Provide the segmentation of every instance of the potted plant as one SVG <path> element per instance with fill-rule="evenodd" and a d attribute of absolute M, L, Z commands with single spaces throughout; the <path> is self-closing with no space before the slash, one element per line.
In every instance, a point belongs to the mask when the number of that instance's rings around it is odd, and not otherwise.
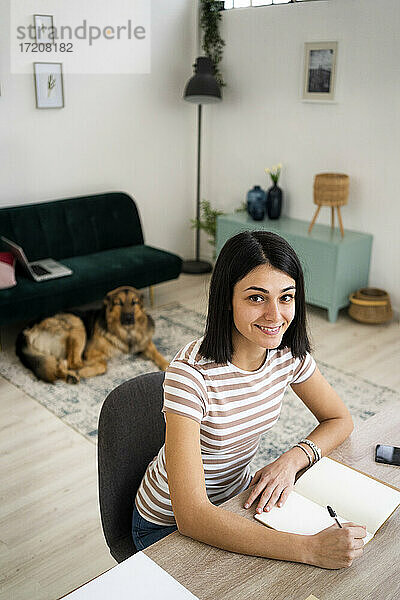
<path fill-rule="evenodd" d="M 202 200 L 200 205 L 201 207 L 201 216 L 199 220 L 195 219 L 191 219 L 191 228 L 195 229 L 199 228 L 207 233 L 209 237 L 208 243 L 213 247 L 213 257 L 215 260 L 216 254 L 216 232 L 217 216 L 225 214 L 223 211 L 212 209 L 210 202 L 206 200 Z"/>

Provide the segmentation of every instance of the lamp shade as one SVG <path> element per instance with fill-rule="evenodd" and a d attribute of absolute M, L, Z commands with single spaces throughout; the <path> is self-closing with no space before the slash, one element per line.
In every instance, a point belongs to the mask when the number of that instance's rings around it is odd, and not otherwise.
<path fill-rule="evenodd" d="M 184 99 L 189 102 L 197 104 L 202 104 L 215 103 L 222 100 L 221 90 L 214 76 L 213 72 L 214 70 L 212 60 L 208 57 L 198 57 L 194 66 L 195 73 L 186 84 L 184 95 Z"/>

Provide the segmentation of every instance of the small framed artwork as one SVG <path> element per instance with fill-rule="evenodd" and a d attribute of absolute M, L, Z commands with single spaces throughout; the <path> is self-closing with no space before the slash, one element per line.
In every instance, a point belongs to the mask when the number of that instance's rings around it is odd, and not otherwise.
<path fill-rule="evenodd" d="M 34 21 L 36 40 L 37 43 L 54 43 L 54 35 L 53 16 L 49 15 L 34 15 Z"/>
<path fill-rule="evenodd" d="M 315 42 L 311 43 L 305 43 L 304 66 L 303 100 L 322 102 L 326 101 L 330 102 L 334 101 L 335 90 L 337 52 L 337 42 Z"/>
<path fill-rule="evenodd" d="M 34 76 L 35 82 L 36 104 L 36 108 L 64 108 L 64 102 L 62 63 L 34 63 Z"/>

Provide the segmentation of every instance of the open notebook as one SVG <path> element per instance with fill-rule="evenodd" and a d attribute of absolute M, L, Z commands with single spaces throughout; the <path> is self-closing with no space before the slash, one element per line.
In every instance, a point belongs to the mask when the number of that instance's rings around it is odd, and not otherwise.
<path fill-rule="evenodd" d="M 298 479 L 292 492 L 283 507 L 273 507 L 269 513 L 256 514 L 255 518 L 271 528 L 281 531 L 299 534 L 312 535 L 334 524 L 334 520 L 329 516 L 326 506 L 330 505 L 337 513 L 339 522 L 353 522 L 360 525 L 366 525 L 367 535 L 364 539 L 364 544 L 368 543 L 383 524 L 400 504 L 400 491 L 390 486 L 356 470 L 331 459 L 324 457 Z"/>

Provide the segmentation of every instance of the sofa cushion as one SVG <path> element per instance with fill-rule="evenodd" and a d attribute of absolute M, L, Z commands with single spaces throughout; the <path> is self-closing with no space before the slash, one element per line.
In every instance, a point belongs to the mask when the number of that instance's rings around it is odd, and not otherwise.
<path fill-rule="evenodd" d="M 15 270 L 15 258 L 11 253 L 7 252 L 0 252 L 0 289 L 6 289 L 12 287 L 16 285 Z"/>
<path fill-rule="evenodd" d="M 110 290 L 123 285 L 130 285 L 140 288 L 178 277 L 181 270 L 181 259 L 174 254 L 145 245 L 112 249 L 83 256 L 75 256 L 62 259 L 62 263 L 73 269 L 73 275 L 48 281 L 36 282 L 18 273 L 16 287 L 0 291 L 0 324 L 37 317 L 41 318 L 72 307 L 95 301 L 104 296 Z"/>
<path fill-rule="evenodd" d="M 66 257 L 79 256 L 110 249 L 143 244 L 143 235 L 139 216 L 136 205 L 130 196 L 121 192 L 114 192 L 41 203 L 1 208 L 0 213 L 0 234 L 22 246 L 29 261 L 33 261 L 45 258 L 61 259 Z"/>

